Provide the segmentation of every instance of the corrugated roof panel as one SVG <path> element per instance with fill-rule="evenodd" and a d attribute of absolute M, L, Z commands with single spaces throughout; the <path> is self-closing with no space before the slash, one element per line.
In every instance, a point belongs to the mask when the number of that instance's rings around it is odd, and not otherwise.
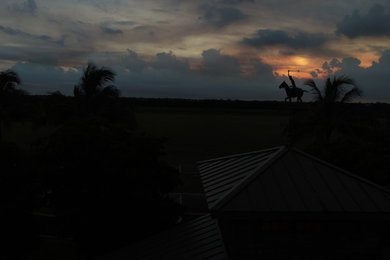
<path fill-rule="evenodd" d="M 372 212 L 377 211 L 390 212 L 390 192 L 384 188 L 309 155 L 294 149 L 288 149 L 285 153 L 277 152 L 278 156 L 271 154 L 264 156 L 262 161 L 254 171 L 244 171 L 236 176 L 242 176 L 241 180 L 236 182 L 233 176 L 223 177 L 223 172 L 230 171 L 225 169 L 218 176 L 213 178 L 213 184 L 209 185 L 206 180 L 206 195 L 214 205 L 218 204 L 217 208 L 221 210 L 236 211 L 249 211 L 302 212 L 306 211 L 315 212 Z M 221 189 L 208 190 L 209 187 L 218 187 Z M 238 168 L 234 167 L 233 173 L 240 172 Z M 221 178 L 227 179 L 221 182 Z"/>
<path fill-rule="evenodd" d="M 355 211 L 366 212 L 372 212 L 376 207 L 376 211 L 390 211 L 389 191 L 382 187 L 350 173 L 311 156 L 298 151 L 294 153 L 298 157 L 311 162 L 314 165 L 322 172 L 323 179 L 331 190 L 334 195 L 342 206 L 344 211 L 351 212 Z M 333 176 L 337 176 L 337 178 L 340 182 L 343 190 L 343 192 L 339 191 L 336 185 L 328 185 L 334 180 Z"/>
<path fill-rule="evenodd" d="M 285 155 L 275 164 L 279 164 L 283 165 L 284 169 L 288 174 L 294 184 L 298 194 L 299 194 L 303 204 L 304 204 L 307 211 L 323 211 L 325 208 L 315 188 L 311 182 L 310 182 L 306 172 L 301 169 L 302 167 L 300 162 L 294 157 L 289 153 Z"/>
<path fill-rule="evenodd" d="M 382 210 L 380 211 L 390 211 L 390 202 L 387 196 L 386 195 L 388 194 L 382 194 L 384 193 L 376 189 L 370 185 L 362 185 L 362 183 L 361 182 L 362 189 L 363 189 L 367 192 L 367 196 L 369 196 L 375 204 L 376 205 Z"/>
<path fill-rule="evenodd" d="M 324 165 L 321 165 L 317 164 L 317 168 L 324 181 L 325 181 L 329 184 L 328 185 L 333 191 L 334 196 L 336 196 L 344 211 L 361 211 L 361 209 L 357 203 L 354 198 L 350 193 L 348 189 L 345 187 L 345 183 L 337 176 L 341 175 L 339 173 L 334 171 L 328 167 Z"/>
<path fill-rule="evenodd" d="M 226 249 L 225 249 L 217 222 L 209 215 L 205 215 L 194 220 L 184 223 L 173 229 L 162 233 L 142 241 L 131 246 L 120 250 L 112 254 L 103 257 L 103 259 L 119 259 L 123 260 L 132 259 L 170 259 L 174 260 L 203 259 L 227 259 Z"/>
<path fill-rule="evenodd" d="M 359 207 L 362 211 L 371 212 L 379 211 L 380 209 L 371 198 L 367 195 L 365 191 L 363 191 L 360 184 L 358 180 L 352 180 L 347 176 L 341 174 L 338 176 L 343 183 L 345 187 L 346 191 L 347 189 L 351 195 L 359 206 Z"/>
<path fill-rule="evenodd" d="M 304 211 L 308 209 L 303 201 L 301 191 L 297 189 L 296 185 L 291 177 L 289 172 L 283 163 L 276 163 L 270 167 L 267 171 L 271 171 L 272 172 L 263 174 L 271 174 L 276 178 L 281 190 L 282 190 L 285 195 L 285 198 L 290 210 L 297 211 Z"/>
<path fill-rule="evenodd" d="M 288 211 L 289 207 L 286 200 L 285 195 L 275 180 L 275 178 L 273 174 L 263 174 L 258 177 L 258 180 L 262 181 L 261 182 L 259 186 L 264 190 L 267 201 L 271 211 Z"/>
<path fill-rule="evenodd" d="M 278 146 L 277 148 L 237 155 L 233 156 L 224 157 L 198 163 L 202 182 L 209 208 L 215 206 L 218 201 L 231 191 L 234 187 L 240 183 L 265 163 L 278 152 L 282 149 Z"/>
<path fill-rule="evenodd" d="M 313 165 L 312 161 L 305 158 L 301 156 L 296 155 L 294 152 L 290 154 L 295 157 L 295 159 L 299 161 L 301 167 L 294 170 L 294 172 L 303 171 L 308 181 L 313 187 L 322 205 L 326 211 L 344 211 L 338 197 L 340 195 L 335 193 L 329 185 L 328 181 L 322 176 L 317 167 Z"/>

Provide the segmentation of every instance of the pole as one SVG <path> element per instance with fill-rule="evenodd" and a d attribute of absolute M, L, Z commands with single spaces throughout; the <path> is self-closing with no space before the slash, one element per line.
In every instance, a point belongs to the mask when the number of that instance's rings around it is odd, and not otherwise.
<path fill-rule="evenodd" d="M 291 75 L 289 73 L 292 72 L 302 72 L 299 70 L 288 70 L 288 75 L 289 76 Z"/>

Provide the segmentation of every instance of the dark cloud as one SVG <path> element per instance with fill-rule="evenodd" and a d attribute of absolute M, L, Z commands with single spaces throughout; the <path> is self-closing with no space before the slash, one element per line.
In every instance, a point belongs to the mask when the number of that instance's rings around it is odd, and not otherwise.
<path fill-rule="evenodd" d="M 143 31 L 151 29 L 151 27 L 147 26 L 137 26 L 132 29 L 134 31 Z"/>
<path fill-rule="evenodd" d="M 2 32 L 8 35 L 22 37 L 28 39 L 35 40 L 39 40 L 48 42 L 60 45 L 63 45 L 66 37 L 66 35 L 63 35 L 60 40 L 55 40 L 51 37 L 46 35 L 37 35 L 31 34 L 27 32 L 16 29 L 9 27 L 5 27 L 1 25 L 0 26 L 0 32 Z"/>
<path fill-rule="evenodd" d="M 113 23 L 113 24 L 122 25 L 134 25 L 137 23 L 134 21 L 116 21 L 114 22 Z"/>
<path fill-rule="evenodd" d="M 23 13 L 28 13 L 34 15 L 36 14 L 37 9 L 37 5 L 35 1 L 36 0 L 27 0 L 27 1 L 19 3 L 13 3 L 13 4 L 8 6 L 8 9 L 12 11 Z"/>
<path fill-rule="evenodd" d="M 329 63 L 331 67 L 340 67 L 341 63 L 338 59 L 334 58 L 329 62 L 331 63 Z"/>
<path fill-rule="evenodd" d="M 147 66 L 147 62 L 138 57 L 138 54 L 135 52 L 129 49 L 127 50 L 128 54 L 123 57 L 119 65 L 124 67 L 126 69 L 133 72 L 140 72 L 144 70 Z"/>
<path fill-rule="evenodd" d="M 203 64 L 207 66 L 200 70 L 190 70 L 187 60 L 176 57 L 172 52 L 157 53 L 153 61 L 140 58 L 136 52 L 129 50 L 127 54 L 120 60 L 109 62 L 102 60 L 97 64 L 109 66 L 117 72 L 116 84 L 124 96 L 153 97 L 196 98 L 239 99 L 277 99 L 280 93 L 277 88 L 272 73 L 272 68 L 264 63 L 259 59 L 252 59 L 251 63 L 256 71 L 251 77 L 238 75 L 240 68 L 235 58 L 228 55 L 221 55 L 219 51 L 211 49 L 203 52 Z M 19 73 L 24 83 L 23 88 L 34 94 L 43 94 L 57 90 L 72 96 L 73 87 L 78 81 L 82 72 L 82 68 L 66 71 L 56 66 L 35 64 L 31 62 L 18 63 L 11 68 Z M 218 77 L 214 76 L 217 71 Z M 108 58 L 113 55 L 107 55 Z"/>
<path fill-rule="evenodd" d="M 202 56 L 203 57 L 202 64 L 203 67 L 202 72 L 212 75 L 218 76 L 223 75 L 236 75 L 241 73 L 241 69 L 238 63 L 237 59 L 232 56 L 226 55 L 222 55 L 219 50 L 214 49 L 211 49 L 203 51 Z"/>
<path fill-rule="evenodd" d="M 180 66 L 187 66 L 182 64 L 186 62 L 176 57 L 171 53 L 161 53 L 156 55 L 156 60 L 149 63 L 150 68 L 137 72 L 127 72 L 118 74 L 118 85 L 127 87 L 121 88 L 121 92 L 125 95 L 151 97 L 201 98 L 234 99 L 275 99 L 280 94 L 277 90 L 270 66 L 263 63 L 258 58 L 251 61 L 255 68 L 255 72 L 252 76 L 246 77 L 239 75 L 240 69 L 236 59 L 232 56 L 227 55 L 223 55 L 218 51 L 213 49 L 203 51 L 202 63 L 203 67 L 199 70 L 191 70 L 187 69 L 185 73 L 178 71 Z M 169 67 L 168 71 L 165 67 Z"/>
<path fill-rule="evenodd" d="M 45 46 L 35 45 L 37 46 L 26 47 L 28 46 L 0 46 L 0 59 L 8 60 L 17 62 L 21 61 L 39 64 L 48 65 L 70 65 L 79 64 L 80 60 L 85 59 L 89 53 L 85 51 L 77 50 L 68 50 L 64 49 L 59 53 L 58 48 Z"/>
<path fill-rule="evenodd" d="M 33 94 L 44 94 L 58 90 L 64 93 L 64 94 L 71 95 L 73 91 L 73 87 L 77 82 L 81 74 L 81 69 L 77 70 L 73 70 L 65 71 L 59 67 L 48 65 L 42 65 L 28 62 L 24 63 L 18 62 L 20 63 L 15 64 L 11 69 L 17 72 L 20 76 L 22 80 L 22 88 Z"/>
<path fill-rule="evenodd" d="M 232 5 L 239 4 L 245 2 L 255 3 L 254 2 L 256 1 L 254 0 L 220 0 L 221 3 L 228 4 L 234 4 Z"/>
<path fill-rule="evenodd" d="M 331 66 L 327 61 L 322 64 L 322 69 L 328 72 L 328 73 L 332 73 L 332 68 L 335 66 Z"/>
<path fill-rule="evenodd" d="M 174 71 L 181 72 L 189 71 L 189 64 L 187 59 L 184 59 L 180 60 L 171 52 L 165 53 L 167 52 L 164 52 L 156 54 L 156 59 L 155 61 L 150 63 L 151 67 L 155 69 L 162 70 L 170 70 Z"/>
<path fill-rule="evenodd" d="M 258 48 L 266 46 L 273 46 L 280 45 L 289 47 L 295 49 L 299 49 L 314 48 L 319 47 L 328 41 L 328 38 L 324 34 L 320 33 L 314 33 L 299 32 L 294 35 L 289 35 L 286 31 L 278 30 L 262 29 L 257 31 L 256 35 L 252 38 L 244 38 L 243 42 L 248 45 L 250 45 Z"/>
<path fill-rule="evenodd" d="M 206 3 L 208 4 L 203 4 L 199 6 L 199 10 L 204 14 L 200 18 L 218 27 L 223 27 L 238 21 L 246 19 L 248 16 L 239 10 L 239 9 L 231 7 L 219 7 L 215 5 L 213 5 Z"/>
<path fill-rule="evenodd" d="M 279 53 L 284 56 L 291 56 L 296 55 L 296 52 L 288 50 L 280 50 Z"/>
<path fill-rule="evenodd" d="M 114 29 L 107 27 L 101 26 L 100 29 L 106 34 L 112 34 L 110 35 L 119 34 L 123 34 L 123 31 L 119 29 Z"/>
<path fill-rule="evenodd" d="M 341 60 L 335 59 L 325 63 L 329 66 L 324 66 L 328 71 L 337 75 L 345 75 L 355 80 L 358 86 L 362 89 L 364 94 L 363 98 L 367 100 L 382 101 L 386 101 L 386 97 L 390 95 L 389 79 L 390 71 L 390 50 L 385 50 L 382 55 L 378 62 L 373 62 L 371 66 L 366 68 L 360 66 L 361 62 L 360 60 L 354 57 L 348 57 Z"/>
<path fill-rule="evenodd" d="M 337 24 L 337 33 L 342 34 L 350 38 L 355 38 L 361 36 L 390 36 L 390 14 L 385 14 L 385 7 L 377 4 L 370 9 L 366 15 L 361 15 L 356 9 L 351 16 L 346 16 L 341 22 Z"/>
<path fill-rule="evenodd" d="M 268 64 L 264 63 L 261 59 L 257 58 L 252 58 L 250 61 L 250 62 L 254 69 L 254 73 L 253 76 L 260 79 L 263 83 L 267 82 L 270 83 L 274 82 L 275 79 L 273 75 L 273 67 Z"/>

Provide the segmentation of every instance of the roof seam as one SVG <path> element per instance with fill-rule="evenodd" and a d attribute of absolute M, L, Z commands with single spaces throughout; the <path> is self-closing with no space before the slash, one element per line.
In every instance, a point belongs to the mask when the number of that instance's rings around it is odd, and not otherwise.
<path fill-rule="evenodd" d="M 284 161 L 281 161 L 281 163 L 284 167 L 285 169 L 286 167 L 286 172 L 294 187 L 297 192 L 298 196 L 301 200 L 303 205 L 306 210 L 310 210 L 309 209 L 308 205 L 307 205 L 305 200 L 303 199 L 304 197 L 302 193 L 298 187 L 294 179 L 291 175 L 290 172 L 289 168 L 287 167 L 286 166 Z"/>
<path fill-rule="evenodd" d="M 366 179 L 356 175 L 350 172 L 332 164 L 322 160 L 316 157 L 306 153 L 298 149 L 294 148 L 291 149 L 304 156 L 314 160 L 331 168 L 339 171 L 345 175 L 346 175 L 349 177 L 353 178 L 370 185 L 371 186 L 384 192 L 388 193 L 389 196 L 390 194 L 390 190 Z"/>
<path fill-rule="evenodd" d="M 305 178 L 306 183 L 308 183 L 311 188 L 313 192 L 313 194 L 315 194 L 317 199 L 319 202 L 321 206 L 324 210 L 327 210 L 327 206 L 326 205 L 322 200 L 321 196 L 318 193 L 318 192 L 313 185 L 313 184 L 309 179 L 307 176 L 307 168 L 306 170 L 303 166 L 302 168 L 302 163 L 300 162 L 295 154 L 292 155 L 296 158 L 297 163 L 301 166 L 301 167 L 303 175 L 304 180 Z"/>
<path fill-rule="evenodd" d="M 282 146 L 277 150 L 269 155 L 269 158 L 266 160 L 255 169 L 234 186 L 225 196 L 220 198 L 210 209 L 213 210 L 218 210 L 227 201 L 229 201 L 245 187 L 251 182 L 250 181 L 254 179 L 267 169 L 268 167 L 274 163 L 276 159 L 281 157 L 288 149 L 286 147 Z"/>
<path fill-rule="evenodd" d="M 312 163 L 313 168 L 315 168 L 318 174 L 322 180 L 325 184 L 329 191 L 335 199 L 339 205 L 342 210 L 342 211 L 346 211 L 345 207 L 344 206 L 340 200 L 338 195 L 337 197 L 333 189 L 331 187 L 329 183 L 323 175 L 323 174 L 320 170 L 313 162 L 314 161 L 310 161 L 311 165 Z"/>

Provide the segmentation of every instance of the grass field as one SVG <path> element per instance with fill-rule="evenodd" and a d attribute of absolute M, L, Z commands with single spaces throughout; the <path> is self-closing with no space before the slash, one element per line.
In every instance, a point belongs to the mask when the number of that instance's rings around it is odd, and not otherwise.
<path fill-rule="evenodd" d="M 156 136 L 167 138 L 166 145 L 166 159 L 173 164 L 191 164 L 197 161 L 232 154 L 257 150 L 283 144 L 284 142 L 282 131 L 287 121 L 288 117 L 285 113 L 271 110 L 262 110 L 256 111 L 250 110 L 205 111 L 195 111 L 177 110 L 165 111 L 152 110 L 148 111 L 140 111 L 136 113 L 137 120 L 139 129 Z"/>
<path fill-rule="evenodd" d="M 152 135 L 166 139 L 165 146 L 166 160 L 175 165 L 183 165 L 192 164 L 198 161 L 226 155 L 262 149 L 285 143 L 282 132 L 289 116 L 285 112 L 276 110 L 254 110 L 250 109 L 240 110 L 212 110 L 208 111 L 193 109 L 154 109 L 139 109 L 135 114 L 139 130 Z M 5 125 L 4 140 L 16 143 L 27 151 L 33 142 L 55 131 L 56 126 L 35 126 L 29 122 L 19 122 Z"/>

